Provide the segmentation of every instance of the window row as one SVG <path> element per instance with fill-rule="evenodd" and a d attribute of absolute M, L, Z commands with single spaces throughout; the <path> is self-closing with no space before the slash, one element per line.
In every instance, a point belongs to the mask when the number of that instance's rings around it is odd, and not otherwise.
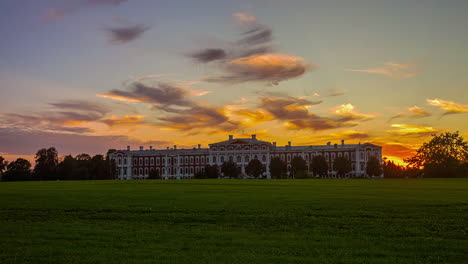
<path fill-rule="evenodd" d="M 201 164 L 205 164 L 205 161 L 208 161 L 208 157 L 202 156 L 189 156 L 191 157 L 185 156 L 187 157 L 179 157 L 181 158 L 173 157 L 168 157 L 166 161 L 166 157 L 146 158 L 134 158 L 133 161 L 133 165 L 135 166 L 139 165 L 140 166 L 146 165 L 145 166 L 151 165 L 152 166 L 156 164 L 157 165 L 168 165 Z"/>
<path fill-rule="evenodd" d="M 191 168 L 185 167 L 187 168 L 178 168 L 180 169 L 174 168 L 162 168 L 161 170 L 158 168 L 154 169 L 158 172 L 159 175 L 178 175 L 176 174 L 183 175 L 193 175 L 196 173 L 204 171 L 204 168 L 200 167 L 189 167 Z M 140 169 L 134 168 L 133 171 L 133 176 L 148 176 L 150 171 L 148 168 L 138 168 Z M 124 170 L 124 175 L 126 175 L 126 170 Z M 119 169 L 119 173 L 120 175 L 120 171 Z"/>

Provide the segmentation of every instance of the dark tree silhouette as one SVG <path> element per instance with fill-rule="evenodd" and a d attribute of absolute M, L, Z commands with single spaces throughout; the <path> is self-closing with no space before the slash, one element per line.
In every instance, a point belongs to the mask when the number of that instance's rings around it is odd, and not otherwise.
<path fill-rule="evenodd" d="M 1 155 L 0 158 L 0 175 L 2 175 L 4 170 L 6 169 L 6 165 L 7 165 L 3 157 Z"/>
<path fill-rule="evenodd" d="M 367 162 L 366 167 L 366 172 L 368 176 L 378 176 L 382 175 L 383 171 L 379 159 L 373 156 L 370 156 Z"/>
<path fill-rule="evenodd" d="M 306 161 L 300 156 L 296 156 L 292 159 L 291 164 L 291 173 L 292 178 L 306 178 L 308 177 L 307 166 Z"/>
<path fill-rule="evenodd" d="M 315 156 L 312 158 L 311 165 L 312 171 L 315 176 L 323 177 L 327 175 L 328 169 L 328 164 L 326 160 L 322 155 L 317 155 L 319 156 Z"/>
<path fill-rule="evenodd" d="M 77 180 L 79 175 L 75 175 L 77 167 L 78 167 L 78 163 L 74 157 L 70 155 L 68 155 L 63 158 L 63 160 L 59 163 L 58 168 L 58 175 L 59 179 L 64 180 Z"/>
<path fill-rule="evenodd" d="M 400 178 L 404 177 L 403 170 L 404 168 L 401 166 L 396 164 L 392 161 L 386 161 L 384 157 L 384 159 L 382 167 L 383 173 L 385 178 Z"/>
<path fill-rule="evenodd" d="M 269 166 L 270 173 L 273 179 L 278 179 L 285 178 L 285 176 L 287 172 L 287 164 L 282 160 L 278 157 L 275 157 L 271 159 Z"/>
<path fill-rule="evenodd" d="M 7 170 L 2 177 L 2 181 L 28 181 L 32 179 L 31 170 L 31 163 L 27 160 L 20 158 L 16 159 L 18 160 L 12 162 L 8 164 L 7 169 Z"/>
<path fill-rule="evenodd" d="M 258 177 L 262 175 L 266 170 L 265 165 L 264 165 L 257 159 L 252 159 L 245 168 L 247 175 L 254 177 Z"/>
<path fill-rule="evenodd" d="M 212 165 L 214 166 L 208 165 L 205 168 L 205 173 L 207 178 L 210 179 L 214 179 L 219 178 L 220 175 L 219 170 L 220 170 L 218 165 Z"/>
<path fill-rule="evenodd" d="M 44 148 L 39 150 L 36 154 L 35 159 L 36 164 L 34 170 L 34 175 L 36 179 L 43 180 L 53 180 L 57 179 L 58 154 L 57 150 L 53 147 L 47 148 L 49 149 Z"/>
<path fill-rule="evenodd" d="M 223 163 L 221 167 L 221 170 L 225 177 L 226 176 L 232 178 L 236 178 L 240 174 L 239 169 L 234 161 L 229 160 L 229 161 Z"/>
<path fill-rule="evenodd" d="M 147 179 L 160 179 L 160 175 L 159 170 L 151 169 L 150 171 Z"/>
<path fill-rule="evenodd" d="M 339 157 L 335 158 L 333 166 L 334 171 L 336 171 L 338 176 L 343 177 L 348 173 L 352 171 L 352 164 L 350 160 L 344 157 Z"/>
<path fill-rule="evenodd" d="M 443 133 L 439 135 L 431 135 L 434 137 L 428 142 L 423 144 L 417 151 L 416 155 L 405 160 L 410 166 L 423 169 L 424 177 L 468 177 L 468 142 L 464 140 L 462 136 L 460 136 L 458 131 L 453 133 L 449 132 Z"/>

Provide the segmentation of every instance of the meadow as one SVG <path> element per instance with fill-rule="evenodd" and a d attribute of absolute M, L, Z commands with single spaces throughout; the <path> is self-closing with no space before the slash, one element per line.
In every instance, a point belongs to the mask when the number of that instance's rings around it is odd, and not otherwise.
<path fill-rule="evenodd" d="M 452 263 L 457 264 L 468 263 L 468 179 L 384 179 L 380 180 L 198 180 L 90 181 L 20 182 L 0 182 L 0 263 L 261 263 Z"/>

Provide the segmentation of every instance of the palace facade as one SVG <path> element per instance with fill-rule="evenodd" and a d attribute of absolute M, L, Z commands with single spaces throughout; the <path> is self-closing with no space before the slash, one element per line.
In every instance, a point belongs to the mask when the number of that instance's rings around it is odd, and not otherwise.
<path fill-rule="evenodd" d="M 232 160 L 239 166 L 242 176 L 246 177 L 245 168 L 251 159 L 259 159 L 266 167 L 265 178 L 270 178 L 269 166 L 270 160 L 274 157 L 279 157 L 289 165 L 294 156 L 301 156 L 306 162 L 308 167 L 314 156 L 319 155 L 324 156 L 328 163 L 328 178 L 336 178 L 337 174 L 333 169 L 333 162 L 336 157 L 344 156 L 352 161 L 352 170 L 346 177 L 361 177 L 366 175 L 365 167 L 370 156 L 375 156 L 382 163 L 382 147 L 370 143 L 358 144 L 345 144 L 343 139 L 340 144 L 333 144 L 329 142 L 325 145 L 292 146 L 290 141 L 286 146 L 277 146 L 275 142 L 269 142 L 258 140 L 254 134 L 249 138 L 235 138 L 230 134 L 228 140 L 210 144 L 208 148 L 201 148 L 200 143 L 197 148 L 187 149 L 178 149 L 175 144 L 173 148 L 155 149 L 150 146 L 148 150 L 140 146 L 139 150 L 131 150 L 129 146 L 124 150 L 119 150 L 111 154 L 110 158 L 114 160 L 117 167 L 118 179 L 143 179 L 148 177 L 151 170 L 157 170 L 162 179 L 192 179 L 195 174 L 204 170 L 207 165 L 216 165 L 221 166 L 225 161 Z"/>

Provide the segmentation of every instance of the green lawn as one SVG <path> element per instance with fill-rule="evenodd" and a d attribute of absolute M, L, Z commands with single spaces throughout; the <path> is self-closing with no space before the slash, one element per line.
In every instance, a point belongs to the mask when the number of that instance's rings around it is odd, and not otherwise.
<path fill-rule="evenodd" d="M 439 179 L 395 180 L 258 180 L 114 181 L 34 182 L 0 183 L 0 263 L 225 263 L 450 263 L 468 263 L 468 179 Z"/>

